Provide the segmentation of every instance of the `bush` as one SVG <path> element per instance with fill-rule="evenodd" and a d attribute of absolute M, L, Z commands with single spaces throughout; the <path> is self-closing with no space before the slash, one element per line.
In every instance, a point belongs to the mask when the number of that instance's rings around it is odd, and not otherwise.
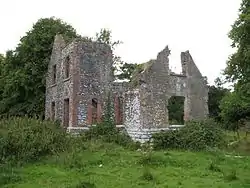
<path fill-rule="evenodd" d="M 68 148 L 69 140 L 65 131 L 58 124 L 51 122 L 28 118 L 11 118 L 11 119 L 0 120 L 0 148 L 1 152 L 0 155 L 0 159 L 2 162 L 11 160 L 12 161 L 24 162 L 36 160 L 44 156 L 61 152 Z"/>
<path fill-rule="evenodd" d="M 117 129 L 116 126 L 111 123 L 106 122 L 102 122 L 104 123 L 101 123 L 96 126 L 91 127 L 90 129 L 82 134 L 82 137 L 87 140 L 96 139 L 100 139 L 105 142 L 111 143 L 115 143 L 122 146 L 132 149 L 137 149 L 141 146 L 139 145 L 141 144 L 133 142 L 131 138 L 129 136 L 122 132 Z"/>
<path fill-rule="evenodd" d="M 145 167 L 150 166 L 158 166 L 165 165 L 166 163 L 166 162 L 162 156 L 152 155 L 152 152 L 147 152 L 143 154 L 139 159 L 137 163 Z"/>
<path fill-rule="evenodd" d="M 156 149 L 164 149 L 168 148 L 175 149 L 181 149 L 198 150 L 202 150 L 213 147 L 219 147 L 223 145 L 224 143 L 224 138 L 225 138 L 222 130 L 218 124 L 214 121 L 210 119 L 206 120 L 200 121 L 193 121 L 187 122 L 186 126 L 177 130 L 172 130 L 155 134 L 152 136 L 155 150 Z"/>
<path fill-rule="evenodd" d="M 215 164 L 216 163 L 212 161 L 209 165 L 208 168 L 208 170 L 215 172 L 221 172 L 221 169 Z"/>
<path fill-rule="evenodd" d="M 232 169 L 234 170 L 232 170 L 228 172 L 224 172 L 224 179 L 228 181 L 233 181 L 238 179 L 237 175 L 236 170 Z"/>

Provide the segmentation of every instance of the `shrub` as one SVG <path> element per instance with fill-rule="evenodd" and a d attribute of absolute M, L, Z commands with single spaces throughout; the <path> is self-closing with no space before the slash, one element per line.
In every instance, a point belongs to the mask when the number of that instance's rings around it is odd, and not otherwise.
<path fill-rule="evenodd" d="M 154 155 L 153 156 L 152 152 L 147 152 L 145 153 L 139 158 L 138 163 L 139 164 L 145 167 L 148 166 L 156 166 L 165 165 L 166 163 L 166 162 L 162 156 Z"/>
<path fill-rule="evenodd" d="M 154 176 L 153 175 L 148 168 L 145 168 L 141 177 L 143 180 L 150 181 L 154 180 Z"/>
<path fill-rule="evenodd" d="M 43 121 L 35 119 L 27 118 L 11 118 L 11 119 L 0 120 L 0 149 L 1 151 L 0 156 L 0 160 L 5 161 L 7 160 L 23 162 L 35 160 L 47 155 L 53 154 L 64 151 L 68 147 L 69 141 L 66 132 L 61 128 L 60 128 L 59 124 L 47 121 Z"/>
<path fill-rule="evenodd" d="M 209 164 L 208 169 L 209 170 L 215 172 L 221 172 L 221 170 L 213 161 Z"/>
<path fill-rule="evenodd" d="M 122 132 L 117 129 L 112 123 L 108 122 L 105 122 L 101 123 L 96 126 L 91 127 L 90 129 L 82 134 L 82 138 L 86 140 L 96 139 L 100 139 L 105 142 L 111 143 L 115 143 L 122 146 L 132 149 L 137 149 L 141 146 L 139 145 L 141 144 L 133 142 L 131 138 L 129 136 Z"/>
<path fill-rule="evenodd" d="M 213 147 L 219 147 L 223 145 L 224 143 L 224 135 L 222 130 L 218 124 L 214 121 L 210 119 L 207 120 L 199 121 L 191 121 L 186 123 L 185 127 L 181 128 L 178 130 L 171 130 L 159 133 L 157 133 L 152 136 L 155 150 L 156 149 L 164 149 L 168 148 L 175 149 L 181 149 L 198 150 L 202 150 Z"/>
<path fill-rule="evenodd" d="M 238 179 L 236 172 L 236 170 L 233 170 L 229 171 L 229 173 L 224 173 L 224 179 L 228 181 L 233 181 Z"/>
<path fill-rule="evenodd" d="M 85 165 L 82 160 L 83 157 L 78 153 L 74 152 L 70 153 L 66 153 L 68 154 L 63 158 L 63 163 L 64 167 L 71 169 L 75 169 L 79 171 L 84 171 Z"/>

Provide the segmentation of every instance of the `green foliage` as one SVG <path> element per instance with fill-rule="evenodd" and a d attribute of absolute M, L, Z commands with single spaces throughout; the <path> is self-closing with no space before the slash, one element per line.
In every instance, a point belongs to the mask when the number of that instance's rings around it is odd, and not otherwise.
<path fill-rule="evenodd" d="M 210 171 L 217 172 L 221 172 L 221 169 L 216 165 L 214 161 L 212 161 L 209 166 L 208 168 Z"/>
<path fill-rule="evenodd" d="M 154 180 L 154 176 L 153 175 L 148 168 L 145 168 L 141 177 L 143 180 L 150 181 Z"/>
<path fill-rule="evenodd" d="M 154 167 L 164 165 L 168 162 L 161 156 L 153 155 L 153 153 L 151 152 L 145 152 L 140 158 L 137 163 L 143 166 L 144 167 L 152 166 Z"/>
<path fill-rule="evenodd" d="M 118 71 L 120 66 L 123 64 L 125 63 L 122 61 L 120 56 L 115 55 L 114 50 L 115 52 L 116 46 L 122 44 L 122 41 L 116 40 L 118 41 L 113 41 L 112 37 L 112 33 L 111 30 L 107 29 L 101 29 L 99 33 L 96 33 L 96 36 L 94 40 L 97 40 L 95 41 L 100 42 L 109 45 L 112 50 L 113 64 L 113 74 L 116 71 Z"/>
<path fill-rule="evenodd" d="M 220 129 L 218 124 L 212 120 L 206 120 L 202 121 L 191 121 L 186 123 L 185 127 L 181 128 L 178 130 L 172 130 L 160 133 L 157 133 L 153 135 L 153 141 L 155 150 L 156 149 L 182 149 L 195 150 L 197 151 L 202 150 L 213 147 L 218 147 L 222 146 L 224 138 L 224 136 L 222 130 Z"/>
<path fill-rule="evenodd" d="M 232 169 L 234 170 L 232 170 L 228 172 L 224 172 L 224 179 L 228 181 L 233 181 L 238 179 L 237 175 L 236 170 Z"/>
<path fill-rule="evenodd" d="M 250 117 L 250 102 L 249 104 L 245 102 L 244 101 L 240 95 L 236 92 L 234 92 L 227 94 L 222 100 L 220 105 L 221 111 L 221 116 L 224 122 L 224 124 L 225 128 L 231 130 L 235 130 L 235 131 L 239 129 L 239 121 L 244 118 L 249 117 Z"/>
<path fill-rule="evenodd" d="M 55 188 L 60 187 L 74 188 L 78 186 L 94 184 L 97 188 L 118 187 L 131 188 L 131 185 L 136 188 L 167 187 L 183 187 L 187 188 L 210 187 L 216 187 L 227 188 L 229 184 L 235 187 L 248 187 L 249 183 L 250 158 L 246 156 L 245 158 L 225 157 L 225 153 L 220 153 L 200 152 L 178 151 L 153 151 L 149 154 L 151 159 L 145 160 L 144 164 L 136 162 L 143 157 L 139 151 L 132 151 L 113 143 L 106 143 L 101 140 L 93 140 L 82 143 L 87 149 L 75 151 L 79 156 L 74 158 L 79 160 L 74 167 L 70 169 L 60 162 L 64 160 L 66 165 L 72 163 L 70 158 L 64 157 L 71 154 L 72 150 L 69 150 L 54 156 L 49 156 L 36 163 L 25 165 L 21 167 L 16 166 L 12 176 L 10 171 L 4 171 L 5 175 L 13 178 L 6 178 L 5 183 L 2 187 L 27 187 L 38 188 L 43 187 L 47 188 L 51 187 Z M 225 177 L 231 173 L 232 169 L 237 169 L 237 179 L 230 182 Z M 222 172 L 218 172 L 207 169 L 212 161 L 217 161 L 214 164 L 220 168 Z M 146 159 L 147 154 L 143 155 Z M 77 163 L 80 167 L 82 168 L 78 168 Z"/>
<path fill-rule="evenodd" d="M 78 185 L 73 188 L 96 188 L 95 184 L 83 181 L 78 184 L 76 184 Z"/>
<path fill-rule="evenodd" d="M 49 62 L 52 50 L 54 38 L 56 34 L 62 34 L 67 41 L 71 40 L 73 38 L 77 37 L 75 30 L 69 25 L 59 19 L 51 18 L 45 18 L 37 21 L 33 26 L 31 30 L 27 32 L 25 36 L 21 38 L 20 42 L 15 50 L 7 52 L 5 62 L 3 69 L 2 79 L 0 81 L 2 87 L 2 98 L 0 102 L 1 109 L 0 110 L 0 114 L 17 115 L 27 115 L 32 116 L 34 115 L 43 117 L 44 113 L 45 86 L 45 82 L 48 63 Z"/>
<path fill-rule="evenodd" d="M 208 99 L 208 104 L 209 114 L 210 118 L 214 118 L 215 120 L 220 122 L 221 121 L 221 117 L 220 115 L 221 111 L 220 107 L 220 103 L 224 96 L 228 93 L 229 93 L 229 90 L 224 88 L 220 86 L 209 86 Z"/>
<path fill-rule="evenodd" d="M 183 121 L 184 113 L 184 102 L 185 98 L 183 97 L 176 96 L 172 96 L 168 101 L 168 106 L 169 120 L 171 123 L 172 124 L 184 124 L 184 119 Z"/>
<path fill-rule="evenodd" d="M 142 64 L 139 64 L 125 63 L 120 67 L 121 71 L 121 72 L 117 77 L 122 80 L 125 79 L 131 80 L 132 76 L 132 75 L 136 70 L 137 68 L 141 67 L 140 65 Z"/>
<path fill-rule="evenodd" d="M 225 73 L 228 79 L 235 81 L 239 81 L 239 80 L 245 83 L 249 82 L 250 78 L 249 76 L 250 74 L 250 63 L 249 65 L 250 59 L 250 50 L 249 46 L 250 44 L 250 4 L 249 0 L 242 0 L 241 6 L 239 10 L 239 16 L 235 22 L 232 26 L 232 28 L 229 34 L 229 37 L 232 41 L 232 47 L 236 47 L 237 49 L 236 53 L 235 53 L 230 57 L 225 70 Z"/>
<path fill-rule="evenodd" d="M 250 0 L 242 0 L 241 6 L 239 10 L 239 15 L 237 19 L 232 26 L 232 28 L 229 34 L 229 37 L 232 41 L 232 47 L 237 48 L 236 52 L 230 56 L 229 60 L 228 60 L 226 68 L 224 72 L 228 81 L 234 82 L 234 92 L 226 96 L 223 100 L 221 105 L 222 117 L 229 125 L 225 127 L 229 127 L 234 130 L 238 129 L 239 125 L 237 125 L 238 121 L 243 118 L 248 120 L 250 117 L 249 109 L 250 105 L 250 59 L 250 47 L 249 49 L 250 43 Z M 236 125 L 231 125 L 234 123 Z"/>
<path fill-rule="evenodd" d="M 108 92 L 107 95 L 107 100 L 105 102 L 105 108 L 104 113 L 105 111 L 103 119 L 106 125 L 113 125 L 114 127 L 114 116 L 113 118 L 114 111 L 111 99 L 111 93 L 110 91 L 106 91 Z"/>
<path fill-rule="evenodd" d="M 112 34 L 111 30 L 107 29 L 101 29 L 99 33 L 96 33 L 95 41 L 96 40 L 98 42 L 104 43 L 110 46 L 112 50 L 115 50 L 115 47 L 120 44 L 122 44 L 122 42 L 118 40 L 119 41 L 113 41 L 112 38 Z"/>
<path fill-rule="evenodd" d="M 1 162 L 7 161 L 18 162 L 22 162 L 33 161 L 37 160 L 46 155 L 56 154 L 65 150 L 65 148 L 68 148 L 69 141 L 67 138 L 65 131 L 60 128 L 59 125 L 49 122 L 26 118 L 13 118 L 9 119 L 5 119 L 0 121 L 0 156 Z"/>
<path fill-rule="evenodd" d="M 126 134 L 120 130 L 118 130 L 114 124 L 106 123 L 108 122 L 105 122 L 101 123 L 96 126 L 91 127 L 88 131 L 84 132 L 82 136 L 87 140 L 96 139 L 100 139 L 104 141 L 105 142 L 111 143 L 115 143 L 122 146 L 132 149 L 137 149 L 141 146 L 139 145 L 141 144 L 133 142 L 131 138 Z"/>
<path fill-rule="evenodd" d="M 0 165 L 0 187 L 4 187 L 2 186 L 12 183 L 17 183 L 21 181 L 21 176 L 12 168 L 8 166 L 6 166 Z"/>

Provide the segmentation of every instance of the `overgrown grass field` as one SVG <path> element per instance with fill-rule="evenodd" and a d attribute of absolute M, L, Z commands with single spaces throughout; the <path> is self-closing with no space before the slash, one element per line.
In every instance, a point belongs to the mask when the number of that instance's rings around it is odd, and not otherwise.
<path fill-rule="evenodd" d="M 37 120 L 8 120 L 8 123 L 15 124 L 15 129 L 6 129 L 2 131 L 1 148 L 1 158 L 0 187 L 7 188 L 103 188 L 115 187 L 128 188 L 134 187 L 138 188 L 143 187 L 175 188 L 181 187 L 190 188 L 207 187 L 226 188 L 230 187 L 239 188 L 245 188 L 250 187 L 250 157 L 246 155 L 238 157 L 236 153 L 222 151 L 214 148 L 204 151 L 192 151 L 177 149 L 152 150 L 145 146 L 140 148 L 134 145 L 126 145 L 117 143 L 113 140 L 101 137 L 94 137 L 90 140 L 87 135 L 75 138 L 63 137 L 64 133 L 59 131 L 60 129 L 50 124 L 50 129 L 42 127 L 41 125 L 45 126 L 43 122 L 39 124 Z M 56 142 L 66 146 L 60 148 Z M 39 125 L 40 127 L 33 126 L 34 123 Z M 125 144 L 124 139 L 118 139 Z M 32 152 L 28 152 L 34 147 L 36 147 Z M 44 140 L 47 140 L 45 145 L 43 145 Z M 25 147 L 30 147 L 26 151 Z M 59 148 L 57 150 L 53 149 L 55 147 Z M 28 126 L 24 129 L 26 123 Z M 14 149 L 8 152 L 10 148 Z M 29 140 L 31 137 L 33 141 Z"/>
<path fill-rule="evenodd" d="M 221 154 L 198 152 L 160 151 L 143 154 L 143 151 L 130 151 L 114 144 L 106 144 L 98 142 L 89 142 L 89 149 L 72 153 L 67 153 L 56 156 L 50 157 L 34 164 L 26 164 L 24 167 L 15 169 L 12 183 L 10 183 L 2 187 L 31 188 L 47 188 L 92 187 L 104 188 L 113 187 L 122 187 L 126 188 L 137 187 L 149 187 L 147 188 L 157 187 L 161 188 L 166 187 L 183 187 L 187 188 L 206 187 L 218 187 L 225 188 L 232 187 L 236 188 L 243 187 L 250 187 L 250 179 L 249 175 L 250 169 L 250 157 L 237 158 Z"/>

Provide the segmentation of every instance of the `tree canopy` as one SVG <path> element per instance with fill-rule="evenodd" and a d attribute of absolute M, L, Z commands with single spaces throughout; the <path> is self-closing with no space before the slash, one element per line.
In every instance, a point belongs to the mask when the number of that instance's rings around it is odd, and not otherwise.
<path fill-rule="evenodd" d="M 71 26 L 63 22 L 62 20 L 54 18 L 45 18 L 37 21 L 33 26 L 31 30 L 27 32 L 25 36 L 21 38 L 20 42 L 14 51 L 10 51 L 6 53 L 5 62 L 2 68 L 3 69 L 1 82 L 2 90 L 0 105 L 1 107 L 0 114 L 17 115 L 27 115 L 31 116 L 35 115 L 42 116 L 44 115 L 45 84 L 47 68 L 52 50 L 54 38 L 56 34 L 62 34 L 67 41 L 78 36 L 77 35 L 75 29 Z"/>
<path fill-rule="evenodd" d="M 32 116 L 44 116 L 45 86 L 47 69 L 51 54 L 55 35 L 59 34 L 63 35 L 65 41 L 68 42 L 75 38 L 86 38 L 77 34 L 75 29 L 70 25 L 57 18 L 52 17 L 48 18 L 39 19 L 20 41 L 16 48 L 12 51 L 7 51 L 5 57 L 0 54 L 0 115 L 17 116 L 21 116 L 25 115 Z M 111 31 L 107 29 L 102 29 L 99 33 L 96 33 L 96 38 L 88 38 L 88 40 L 94 40 L 108 44 L 114 50 L 117 45 L 119 45 L 122 41 L 113 41 L 112 38 Z M 113 53 L 113 59 L 114 65 L 121 63 L 121 58 Z"/>
<path fill-rule="evenodd" d="M 232 28 L 229 33 L 229 37 L 232 41 L 232 47 L 236 48 L 236 52 L 230 56 L 224 73 L 228 81 L 234 82 L 234 92 L 228 95 L 223 99 L 220 107 L 222 112 L 223 119 L 227 122 L 233 123 L 237 122 L 242 119 L 248 119 L 250 116 L 249 110 L 250 108 L 250 51 L 250 0 L 242 0 L 242 2 L 239 11 L 239 15 L 237 19 L 232 26 Z"/>

